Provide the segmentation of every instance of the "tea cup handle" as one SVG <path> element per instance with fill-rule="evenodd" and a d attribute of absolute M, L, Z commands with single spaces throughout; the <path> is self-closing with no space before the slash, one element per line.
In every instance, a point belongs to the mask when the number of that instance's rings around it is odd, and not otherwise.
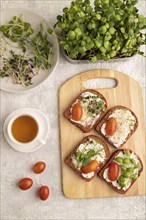
<path fill-rule="evenodd" d="M 38 142 L 43 145 L 47 142 L 46 141 L 42 139 L 38 139 Z"/>

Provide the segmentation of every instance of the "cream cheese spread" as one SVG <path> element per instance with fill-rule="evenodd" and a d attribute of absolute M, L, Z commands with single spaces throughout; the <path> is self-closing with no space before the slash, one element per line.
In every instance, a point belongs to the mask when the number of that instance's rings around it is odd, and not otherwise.
<path fill-rule="evenodd" d="M 130 132 L 133 131 L 135 127 L 136 119 L 129 110 L 125 109 L 116 109 L 109 117 L 108 119 L 112 117 L 114 117 L 116 119 L 117 125 L 117 129 L 114 135 L 112 136 L 107 136 L 105 129 L 106 125 L 106 123 L 103 124 L 101 128 L 101 132 L 104 136 L 108 137 L 109 140 L 113 143 L 115 147 L 119 148 L 125 141 Z"/>
<path fill-rule="evenodd" d="M 86 178 L 90 178 L 89 179 L 93 177 L 94 176 L 94 172 L 91 172 L 87 174 L 83 174 L 82 172 L 82 176 Z"/>

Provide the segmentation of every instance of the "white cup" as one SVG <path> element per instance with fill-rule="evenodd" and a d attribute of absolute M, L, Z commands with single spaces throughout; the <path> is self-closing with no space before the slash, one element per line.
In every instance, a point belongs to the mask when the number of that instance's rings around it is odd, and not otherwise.
<path fill-rule="evenodd" d="M 47 142 L 46 141 L 40 138 L 40 128 L 39 123 L 35 117 L 30 114 L 24 114 L 20 113 L 22 114 L 18 114 L 11 118 L 8 124 L 7 131 L 9 137 L 13 143 L 18 144 L 21 146 L 26 146 L 24 145 L 30 144 L 34 142 L 38 142 L 42 145 L 43 145 Z M 32 141 L 24 143 L 16 140 L 13 135 L 12 132 L 12 125 L 17 118 L 21 117 L 22 116 L 27 116 L 33 118 L 33 119 L 36 123 L 38 127 L 38 131 L 35 137 Z"/>

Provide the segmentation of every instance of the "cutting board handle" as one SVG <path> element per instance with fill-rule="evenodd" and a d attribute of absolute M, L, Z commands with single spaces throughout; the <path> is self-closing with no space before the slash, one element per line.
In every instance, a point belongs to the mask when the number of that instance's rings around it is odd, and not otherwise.
<path fill-rule="evenodd" d="M 123 91 L 123 86 L 125 83 L 126 82 L 128 83 L 129 81 L 133 83 L 134 86 L 140 87 L 139 83 L 137 81 L 126 74 L 114 70 L 100 69 L 91 70 L 84 72 L 78 74 L 72 78 L 68 80 L 61 86 L 60 91 L 64 88 L 64 86 L 68 87 L 68 89 L 69 91 L 71 86 L 77 88 L 75 87 L 80 88 L 80 91 L 82 91 L 86 89 L 85 84 L 86 81 L 93 79 L 97 79 L 101 78 L 112 79 L 116 82 L 114 87 L 107 87 L 106 90 L 112 89 L 116 89 L 117 88 L 122 91 Z M 94 85 L 94 89 L 104 89 L 106 88 L 95 88 L 95 86 Z"/>
<path fill-rule="evenodd" d="M 123 86 L 122 83 L 122 77 L 125 80 L 126 77 L 128 81 L 129 76 L 125 74 L 112 70 L 107 70 L 103 69 L 101 70 L 92 70 L 82 73 L 81 73 L 73 78 L 76 79 L 80 81 L 82 89 L 86 89 L 84 85 L 85 81 L 89 81 L 88 80 L 101 78 L 112 79 L 116 81 L 114 88 L 119 87 L 123 88 L 121 87 Z M 114 89 L 111 87 L 107 88 L 105 89 Z M 134 78 L 133 80 L 135 81 Z"/>
<path fill-rule="evenodd" d="M 81 87 L 84 89 L 85 89 L 85 82 L 92 79 L 99 79 L 97 78 L 103 79 L 101 78 L 106 79 L 112 79 L 116 82 L 114 88 L 118 86 L 120 86 L 120 80 L 118 79 L 121 79 L 121 76 L 124 75 L 125 78 L 125 74 L 124 74 L 118 72 L 117 71 L 115 75 L 115 71 L 111 70 L 105 71 L 107 70 L 92 70 L 90 71 L 79 74 L 80 76 Z M 105 89 L 110 89 L 112 88 L 113 90 L 113 87 L 108 86 L 110 87 Z"/>

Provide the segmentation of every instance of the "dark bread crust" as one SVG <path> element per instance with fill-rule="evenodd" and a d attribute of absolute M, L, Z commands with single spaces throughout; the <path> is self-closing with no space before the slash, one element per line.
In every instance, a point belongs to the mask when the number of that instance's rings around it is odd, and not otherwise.
<path fill-rule="evenodd" d="M 120 194 L 124 194 L 130 189 L 133 184 L 138 178 L 132 181 L 130 187 L 126 190 L 125 191 L 121 189 L 117 189 L 117 187 L 112 185 L 112 184 L 111 182 L 107 182 L 103 177 L 103 174 L 106 168 L 108 168 L 110 164 L 113 160 L 120 152 L 125 150 L 126 149 L 121 149 L 119 150 L 118 150 L 113 153 L 108 161 L 103 168 L 99 171 L 98 176 L 102 179 L 113 188 L 116 192 Z M 141 165 L 141 168 L 138 173 L 138 177 L 139 177 L 143 169 L 143 165 L 141 160 L 136 153 L 129 149 L 126 150 L 128 150 L 132 153 L 133 152 L 137 157 Z"/>
<path fill-rule="evenodd" d="M 64 114 L 65 118 L 67 118 L 71 123 L 75 125 L 85 133 L 89 133 L 97 123 L 99 120 L 100 122 L 100 120 L 104 114 L 105 111 L 107 107 L 107 102 L 103 95 L 95 90 L 91 89 L 86 89 L 88 90 L 85 90 L 79 94 L 76 98 L 68 107 L 65 111 Z M 105 103 L 105 107 L 104 112 L 101 113 L 99 118 L 98 118 L 92 126 L 90 125 L 89 125 L 85 127 L 82 125 L 71 120 L 70 116 L 71 116 L 70 110 L 72 106 L 76 101 L 77 99 L 81 100 L 81 95 L 85 92 L 90 92 L 96 95 L 102 99 L 103 99 Z"/>
<path fill-rule="evenodd" d="M 124 106 L 117 106 L 113 107 L 107 111 L 107 112 L 100 121 L 97 125 L 95 129 L 98 133 L 102 136 L 114 147 L 119 149 L 120 148 L 124 145 L 133 133 L 134 133 L 138 126 L 138 121 L 137 117 L 133 111 L 132 111 L 128 108 Z M 106 136 L 103 133 L 102 135 L 101 129 L 102 125 L 106 122 L 108 118 L 116 109 L 124 109 L 129 110 L 134 117 L 135 117 L 136 121 L 136 123 L 133 131 L 130 132 L 124 142 L 118 147 L 116 147 L 112 141 Z"/>
<path fill-rule="evenodd" d="M 88 182 L 92 180 L 94 177 L 105 164 L 107 160 L 108 160 L 110 156 L 110 152 L 108 147 L 106 143 L 98 137 L 93 135 L 90 135 L 82 139 L 82 141 L 80 141 L 80 142 L 70 153 L 65 159 L 65 161 L 69 167 L 73 169 L 75 172 L 76 173 L 83 179 Z M 90 139 L 90 138 L 96 140 L 98 140 L 99 143 L 103 145 L 106 153 L 106 158 L 104 162 L 102 163 L 100 163 L 100 165 L 97 170 L 94 174 L 94 176 L 90 178 L 87 178 L 83 177 L 81 172 L 76 168 L 72 162 L 72 157 L 71 159 L 72 154 L 74 154 L 80 145 L 80 144 L 85 143 Z"/>

